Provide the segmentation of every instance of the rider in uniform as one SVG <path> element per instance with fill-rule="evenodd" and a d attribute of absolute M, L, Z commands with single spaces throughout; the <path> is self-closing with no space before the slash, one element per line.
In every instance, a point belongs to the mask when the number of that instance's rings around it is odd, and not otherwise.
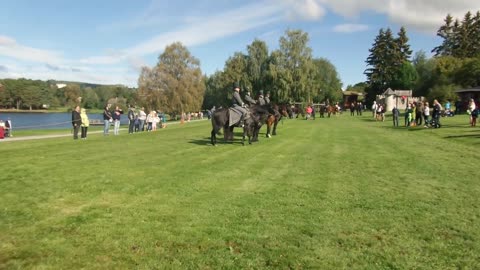
<path fill-rule="evenodd" d="M 239 83 L 235 83 L 233 88 L 232 107 L 234 108 L 241 113 L 239 124 L 240 127 L 243 127 L 243 122 L 245 118 L 247 113 L 247 109 L 245 108 L 245 104 L 241 98 L 240 93 L 240 88 L 238 84 Z"/>
<path fill-rule="evenodd" d="M 263 90 L 260 90 L 259 93 L 257 101 L 258 104 L 262 106 L 266 104 L 265 98 L 264 98 L 263 94 Z"/>
<path fill-rule="evenodd" d="M 249 105 L 250 106 L 254 105 L 255 103 L 256 105 L 256 101 L 251 97 L 250 92 L 248 88 L 246 88 L 245 100 Z"/>
<path fill-rule="evenodd" d="M 267 92 L 264 98 L 265 99 L 265 103 L 268 104 L 270 104 L 270 91 L 267 91 Z"/>

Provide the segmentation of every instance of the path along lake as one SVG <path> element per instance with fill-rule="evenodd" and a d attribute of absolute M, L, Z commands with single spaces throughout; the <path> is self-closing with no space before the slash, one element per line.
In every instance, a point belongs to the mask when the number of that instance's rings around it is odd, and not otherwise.
<path fill-rule="evenodd" d="M 25 112 L 19 113 L 8 113 L 0 112 L 0 120 L 6 121 L 9 117 L 12 123 L 13 130 L 23 130 L 46 129 L 67 129 L 72 128 L 72 121 L 71 123 L 72 113 L 29 113 Z M 103 117 L 102 113 L 98 113 L 90 114 L 87 113 L 89 120 L 102 120 L 103 122 Z M 128 120 L 126 115 L 121 115 L 121 124 L 124 125 L 128 124 Z"/>

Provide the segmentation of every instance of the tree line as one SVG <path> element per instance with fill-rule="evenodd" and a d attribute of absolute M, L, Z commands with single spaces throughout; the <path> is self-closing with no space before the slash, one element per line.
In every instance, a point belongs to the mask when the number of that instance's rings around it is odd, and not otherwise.
<path fill-rule="evenodd" d="M 442 39 L 442 43 L 430 51 L 435 54 L 430 58 L 425 51 L 416 52 L 412 59 L 411 52 L 406 31 L 403 26 L 395 38 L 390 28 L 381 29 L 373 42 L 369 55 L 366 61 L 368 67 L 364 72 L 367 77 L 366 83 L 347 87 L 358 90 L 363 89 L 367 94 L 367 100 L 372 102 L 376 95 L 383 93 L 388 88 L 413 90 L 413 96 L 421 96 L 442 101 L 458 99 L 455 90 L 480 86 L 480 10 L 473 16 L 470 11 L 465 14 L 463 20 L 454 19 L 451 15 L 447 15 L 442 26 L 437 30 L 437 36 Z"/>
<path fill-rule="evenodd" d="M 63 82 L 52 80 L 44 81 L 21 78 L 19 79 L 4 79 L 0 80 L 0 108 L 14 108 L 18 110 L 25 109 L 52 109 L 68 107 L 72 108 L 79 103 L 85 108 L 90 109 L 102 109 L 108 103 L 113 103 L 126 108 L 130 102 L 135 102 L 136 96 L 136 89 L 120 85 L 101 85 L 81 83 Z"/>
<path fill-rule="evenodd" d="M 324 58 L 313 58 L 312 49 L 309 45 L 309 38 L 308 33 L 298 30 L 287 30 L 279 40 L 279 49 L 270 52 L 267 45 L 264 41 L 257 39 L 246 47 L 246 53 L 236 51 L 226 62 L 223 70 L 216 72 L 210 76 L 205 76 L 206 89 L 203 107 L 208 108 L 221 105 L 225 106 L 230 104 L 232 84 L 237 81 L 244 90 L 249 90 L 254 96 L 261 90 L 270 92 L 273 102 L 322 102 L 326 100 L 337 101 L 342 98 L 342 85 L 335 67 L 330 61 Z"/>

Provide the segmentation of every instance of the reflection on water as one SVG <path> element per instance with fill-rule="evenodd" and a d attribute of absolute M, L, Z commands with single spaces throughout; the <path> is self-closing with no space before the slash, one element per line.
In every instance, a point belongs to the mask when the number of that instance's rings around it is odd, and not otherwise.
<path fill-rule="evenodd" d="M 63 129 L 72 127 L 71 120 L 71 113 L 4 113 L 0 112 L 0 119 L 6 121 L 9 117 L 12 122 L 12 126 L 14 130 L 43 129 Z M 94 114 L 88 114 L 89 120 L 96 119 L 103 121 L 103 117 L 102 113 L 98 113 Z M 126 115 L 121 115 L 121 125 L 129 124 Z"/>

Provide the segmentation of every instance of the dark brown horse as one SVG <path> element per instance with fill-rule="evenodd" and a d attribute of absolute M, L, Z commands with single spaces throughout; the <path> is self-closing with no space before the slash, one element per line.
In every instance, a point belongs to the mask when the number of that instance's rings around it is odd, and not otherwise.
<path fill-rule="evenodd" d="M 229 119 L 230 110 L 227 108 L 223 108 L 215 111 L 212 115 L 212 121 L 211 142 L 214 147 L 217 143 L 216 136 L 221 129 L 223 129 L 224 137 L 225 141 L 233 141 L 233 135 L 234 125 L 230 126 Z M 255 105 L 249 108 L 250 117 L 245 120 L 243 130 L 242 144 L 245 144 L 245 139 L 248 135 L 249 144 L 251 144 L 254 134 L 255 130 L 264 122 L 268 115 L 268 111 L 260 106 Z"/>
<path fill-rule="evenodd" d="M 284 104 L 279 105 L 275 104 L 273 104 L 270 111 L 268 112 L 271 112 L 268 117 L 266 121 L 267 126 L 267 130 L 266 137 L 269 138 L 273 135 L 277 135 L 276 130 L 278 124 L 280 120 L 284 117 L 288 117 L 288 106 Z"/>

